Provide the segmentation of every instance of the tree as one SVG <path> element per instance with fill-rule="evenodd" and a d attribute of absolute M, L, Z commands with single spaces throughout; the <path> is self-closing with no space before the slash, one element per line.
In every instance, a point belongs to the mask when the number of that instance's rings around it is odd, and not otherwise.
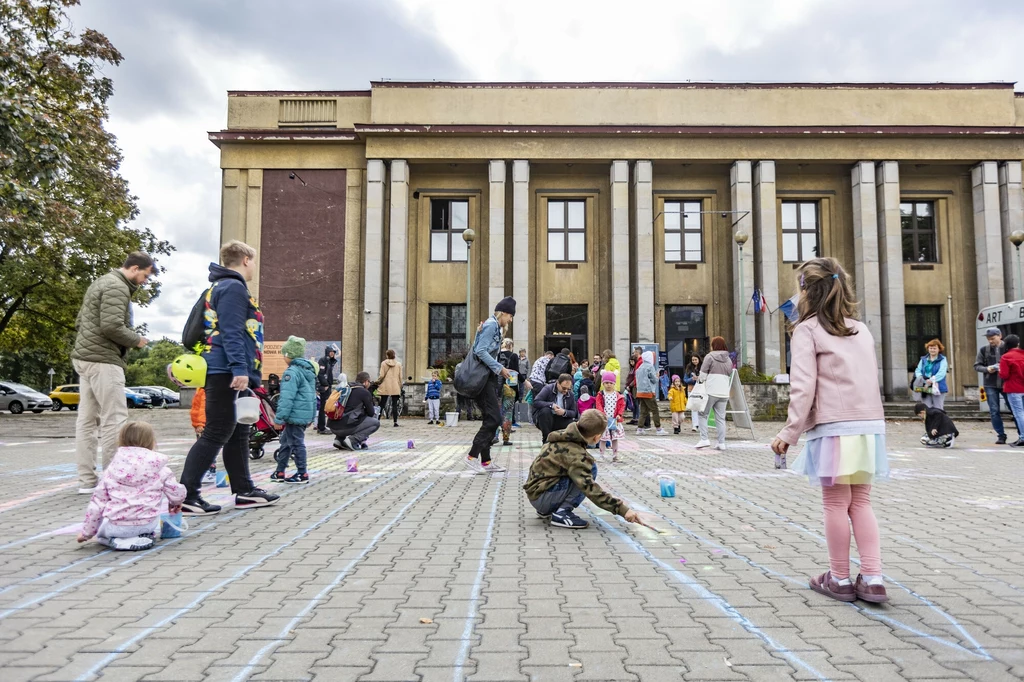
<path fill-rule="evenodd" d="M 185 353 L 185 349 L 180 343 L 164 338 L 141 349 L 132 349 L 127 356 L 126 385 L 131 386 L 164 386 L 177 390 L 176 386 L 169 379 L 166 372 L 166 367 L 177 357 Z"/>
<path fill-rule="evenodd" d="M 99 275 L 120 264 L 129 251 L 143 250 L 155 256 L 170 254 L 173 246 L 156 238 L 149 229 L 128 226 L 138 213 L 136 203 L 119 171 L 121 156 L 114 137 L 104 129 L 113 83 L 99 71 L 105 64 L 118 65 L 123 57 L 102 34 L 88 28 L 76 34 L 65 11 L 79 0 L 0 0 L 0 352 L 15 352 L 28 348 L 58 353 L 73 339 L 74 320 L 86 288 Z M 155 282 L 136 295 L 143 305 L 160 293 Z"/>

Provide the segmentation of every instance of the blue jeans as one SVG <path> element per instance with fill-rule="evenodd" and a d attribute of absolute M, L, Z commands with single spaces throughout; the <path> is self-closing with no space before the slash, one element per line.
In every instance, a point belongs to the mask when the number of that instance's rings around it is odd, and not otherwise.
<path fill-rule="evenodd" d="M 304 439 L 305 425 L 286 424 L 280 436 L 280 447 L 276 454 L 277 472 L 284 473 L 290 457 L 294 459 L 299 474 L 306 473 L 307 459 L 307 453 Z"/>
<path fill-rule="evenodd" d="M 1005 395 L 1015 420 L 1018 425 L 1024 423 L 1024 394 L 1018 393 L 1006 393 Z"/>
<path fill-rule="evenodd" d="M 531 500 L 531 503 L 539 514 L 550 515 L 557 511 L 565 511 L 575 509 L 584 501 L 585 495 L 568 476 L 563 476 L 549 489 L 543 493 L 535 500 Z M 592 475 L 595 481 L 597 478 L 597 467 L 595 463 L 592 468 Z"/>
<path fill-rule="evenodd" d="M 1002 392 L 998 389 L 993 387 L 991 388 L 986 386 L 985 389 L 987 402 L 990 414 L 991 423 L 998 436 L 1002 438 L 1006 436 L 1004 426 L 1000 411 L 1000 396 Z"/>

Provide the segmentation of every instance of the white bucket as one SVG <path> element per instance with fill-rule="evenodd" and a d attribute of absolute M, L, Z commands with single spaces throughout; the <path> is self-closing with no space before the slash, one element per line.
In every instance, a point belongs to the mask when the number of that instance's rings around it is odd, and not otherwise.
<path fill-rule="evenodd" d="M 250 395 L 241 395 L 241 393 L 236 393 L 235 405 L 236 413 L 236 421 L 241 424 L 246 424 L 250 425 L 259 420 L 260 414 L 260 400 L 248 389 L 245 391 Z"/>
<path fill-rule="evenodd" d="M 453 427 L 457 425 L 459 418 L 459 412 L 445 412 L 446 422 L 446 426 Z"/>

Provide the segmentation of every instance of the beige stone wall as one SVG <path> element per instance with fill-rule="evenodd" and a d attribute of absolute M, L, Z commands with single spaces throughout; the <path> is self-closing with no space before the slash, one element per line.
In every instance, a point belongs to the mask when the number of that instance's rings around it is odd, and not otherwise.
<path fill-rule="evenodd" d="M 286 97 L 276 96 L 232 96 L 228 98 L 228 129 L 273 129 L 279 127 L 280 103 L 282 99 L 329 99 L 335 102 L 337 119 L 335 123 L 337 128 L 352 128 L 355 123 L 370 123 L 370 94 L 362 96 L 349 96 L 339 97 L 323 96 L 312 93 L 308 97 L 290 96 Z"/>

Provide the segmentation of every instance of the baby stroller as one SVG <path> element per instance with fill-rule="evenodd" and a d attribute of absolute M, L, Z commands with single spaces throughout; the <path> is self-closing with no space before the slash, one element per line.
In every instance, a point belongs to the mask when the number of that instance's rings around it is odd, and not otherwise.
<path fill-rule="evenodd" d="M 264 449 L 266 444 L 279 439 L 280 432 L 274 427 L 274 418 L 279 395 L 271 396 L 263 386 L 253 390 L 255 394 L 260 400 L 260 417 L 250 430 L 249 445 L 249 455 L 251 459 L 257 460 L 263 457 L 265 453 Z"/>

